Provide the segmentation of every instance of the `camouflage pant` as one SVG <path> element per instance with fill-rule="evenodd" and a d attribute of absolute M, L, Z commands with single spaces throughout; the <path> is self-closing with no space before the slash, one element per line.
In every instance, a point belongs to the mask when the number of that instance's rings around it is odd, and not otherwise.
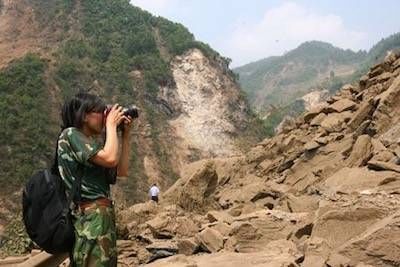
<path fill-rule="evenodd" d="M 84 214 L 75 215 L 76 219 L 75 225 L 75 243 L 72 254 L 71 266 L 76 267 L 112 267 L 117 266 L 116 234 L 115 219 L 115 215 L 113 207 L 108 207 L 98 206 L 95 202 L 92 206 L 85 210 Z"/>

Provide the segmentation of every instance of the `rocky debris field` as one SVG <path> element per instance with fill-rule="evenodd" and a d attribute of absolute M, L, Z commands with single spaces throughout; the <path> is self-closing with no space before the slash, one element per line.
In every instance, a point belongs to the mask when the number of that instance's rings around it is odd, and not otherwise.
<path fill-rule="evenodd" d="M 120 230 L 125 239 L 118 241 L 120 266 L 144 265 L 149 266 L 274 266 L 338 266 L 400 266 L 400 104 L 400 56 L 390 52 L 383 62 L 373 67 L 360 81 L 358 86 L 346 85 L 323 105 L 309 111 L 281 130 L 275 137 L 262 141 L 243 156 L 205 160 L 187 166 L 186 174 L 162 195 L 160 204 L 148 202 L 135 205 L 122 212 Z"/>

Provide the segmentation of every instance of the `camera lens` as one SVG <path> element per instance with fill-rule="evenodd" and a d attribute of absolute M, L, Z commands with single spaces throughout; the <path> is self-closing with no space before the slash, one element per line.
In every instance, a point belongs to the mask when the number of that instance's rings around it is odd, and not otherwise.
<path fill-rule="evenodd" d="M 124 115 L 126 116 L 130 116 L 132 118 L 138 118 L 139 114 L 138 109 L 136 106 L 132 106 L 130 107 L 126 109 L 125 108 Z"/>

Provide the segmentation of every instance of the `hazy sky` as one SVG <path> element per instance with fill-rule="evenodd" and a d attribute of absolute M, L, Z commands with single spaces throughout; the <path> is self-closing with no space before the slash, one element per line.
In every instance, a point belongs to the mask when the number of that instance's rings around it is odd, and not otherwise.
<path fill-rule="evenodd" d="M 349 48 L 355 50 L 367 50 L 379 40 L 393 33 L 400 31 L 400 0 L 308 0 L 290 1 L 268 0 L 139 0 L 131 0 L 131 3 L 155 14 L 183 24 L 195 35 L 196 39 L 209 44 L 223 55 L 233 59 L 232 67 L 241 65 L 273 55 L 279 55 L 296 47 L 304 41 L 313 40 L 319 40 L 329 42 L 342 48 Z"/>

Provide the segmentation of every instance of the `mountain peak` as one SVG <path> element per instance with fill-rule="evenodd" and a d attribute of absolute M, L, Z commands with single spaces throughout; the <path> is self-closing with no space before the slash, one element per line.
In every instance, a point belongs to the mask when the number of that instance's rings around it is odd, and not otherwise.
<path fill-rule="evenodd" d="M 336 47 L 331 44 L 331 43 L 315 40 L 310 40 L 312 41 L 308 41 L 304 42 L 301 44 L 295 49 L 293 50 L 302 49 L 316 48 L 333 49 L 342 49 L 337 47 Z"/>

